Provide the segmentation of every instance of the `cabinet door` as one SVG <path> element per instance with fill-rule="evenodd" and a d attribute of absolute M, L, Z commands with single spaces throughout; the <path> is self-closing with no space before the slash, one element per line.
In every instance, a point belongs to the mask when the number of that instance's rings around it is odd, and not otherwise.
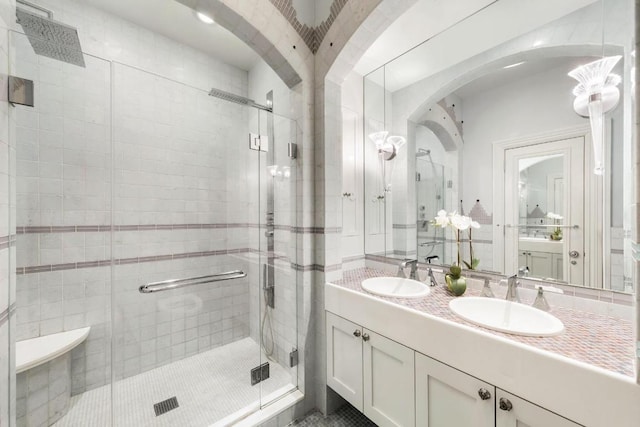
<path fill-rule="evenodd" d="M 527 267 L 528 265 L 527 251 L 520 251 L 518 255 L 518 269 L 520 269 L 522 267 Z"/>
<path fill-rule="evenodd" d="M 580 425 L 538 406 L 504 391 L 500 389 L 496 389 L 496 427 L 579 427 Z"/>
<path fill-rule="evenodd" d="M 326 311 L 327 341 L 327 384 L 358 410 L 363 412 L 362 341 L 362 328 L 354 323 Z"/>
<path fill-rule="evenodd" d="M 528 260 L 529 264 L 530 274 L 535 277 L 541 277 L 545 278 L 552 277 L 552 264 L 551 253 L 546 252 L 542 252 L 530 251 Z"/>
<path fill-rule="evenodd" d="M 453 426 L 476 427 L 493 427 L 495 419 L 495 390 L 494 386 L 421 354 L 416 352 L 416 425 L 422 427 L 449 427 Z"/>
<path fill-rule="evenodd" d="M 411 427 L 415 426 L 415 372 L 414 351 L 400 344 L 368 330 L 364 329 L 363 334 L 364 410 L 365 415 L 381 427 L 394 426 Z"/>
<path fill-rule="evenodd" d="M 558 280 L 563 280 L 563 255 L 561 254 L 554 254 L 556 253 L 552 254 L 552 277 Z"/>

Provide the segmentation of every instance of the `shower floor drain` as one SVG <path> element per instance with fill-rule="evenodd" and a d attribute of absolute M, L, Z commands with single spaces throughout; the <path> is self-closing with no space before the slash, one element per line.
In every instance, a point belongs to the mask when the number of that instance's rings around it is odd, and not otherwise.
<path fill-rule="evenodd" d="M 156 416 L 162 415 L 169 411 L 170 411 L 179 407 L 177 399 L 175 396 L 155 404 L 154 405 L 154 409 Z"/>

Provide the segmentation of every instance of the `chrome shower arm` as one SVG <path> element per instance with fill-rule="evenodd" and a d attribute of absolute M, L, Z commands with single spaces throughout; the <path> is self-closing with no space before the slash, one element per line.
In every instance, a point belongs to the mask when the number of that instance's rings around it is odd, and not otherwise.
<path fill-rule="evenodd" d="M 47 14 L 48 19 L 52 19 L 53 17 L 53 12 L 43 7 L 27 1 L 25 0 L 16 0 L 16 3 L 24 5 L 36 10 L 43 12 Z"/>

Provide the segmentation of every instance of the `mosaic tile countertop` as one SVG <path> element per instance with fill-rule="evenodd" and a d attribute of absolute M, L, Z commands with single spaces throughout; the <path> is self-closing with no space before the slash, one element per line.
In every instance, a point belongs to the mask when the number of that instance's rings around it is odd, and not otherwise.
<path fill-rule="evenodd" d="M 455 298 L 443 285 L 431 287 L 431 292 L 427 297 L 418 299 L 407 299 L 377 296 L 376 298 L 403 306 L 460 324 L 483 330 L 502 337 L 525 344 L 630 377 L 634 376 L 634 348 L 632 322 L 562 307 L 552 307 L 550 312 L 565 324 L 565 332 L 559 336 L 549 337 L 530 337 L 507 334 L 480 327 L 459 318 L 448 307 L 449 301 Z M 332 283 L 351 290 L 366 293 L 359 285 L 364 279 L 383 276 L 389 276 L 389 272 L 368 268 L 362 268 L 344 272 L 343 279 Z M 480 296 L 480 290 L 468 288 L 462 298 L 470 296 Z"/>

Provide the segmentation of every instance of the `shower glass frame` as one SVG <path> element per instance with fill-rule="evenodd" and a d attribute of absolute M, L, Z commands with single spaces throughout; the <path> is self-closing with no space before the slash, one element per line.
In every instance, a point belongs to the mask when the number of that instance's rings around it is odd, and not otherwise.
<path fill-rule="evenodd" d="M 214 249 L 228 257 L 245 257 L 247 263 L 257 266 L 256 273 L 247 285 L 258 290 L 259 301 L 263 299 L 261 284 L 262 270 L 258 267 L 265 262 L 264 240 L 265 224 L 261 209 L 266 180 L 277 180 L 276 189 L 280 188 L 280 200 L 276 194 L 276 229 L 276 260 L 281 279 L 277 279 L 276 309 L 287 306 L 286 318 L 275 316 L 276 328 L 287 327 L 286 331 L 276 332 L 288 336 L 287 344 L 279 345 L 275 357 L 290 381 L 278 390 L 281 394 L 270 394 L 264 382 L 254 387 L 257 404 L 241 408 L 243 416 L 268 405 L 298 388 L 298 366 L 289 367 L 289 351 L 298 348 L 298 310 L 301 300 L 297 285 L 297 189 L 298 173 L 295 161 L 287 156 L 287 143 L 297 143 L 301 136 L 301 131 L 296 121 L 268 112 L 245 106 L 239 107 L 246 116 L 247 131 L 254 120 L 257 128 L 250 131 L 261 133 L 268 116 L 275 121 L 274 136 L 269 143 L 276 151 L 276 161 L 288 171 L 276 177 L 271 176 L 262 152 L 249 152 L 248 133 L 243 131 L 232 145 L 242 148 L 252 160 L 248 160 L 254 169 L 244 179 L 256 187 L 251 192 L 255 199 L 255 206 L 250 209 L 255 216 L 238 222 L 228 230 L 228 234 L 234 234 L 233 228 L 241 230 L 246 247 Z M 208 90 L 190 87 L 182 83 L 114 61 L 83 53 L 87 61 L 97 61 L 107 69 L 109 92 L 104 104 L 109 106 L 107 148 L 104 154 L 110 172 L 103 188 L 109 210 L 107 223 L 98 224 L 100 232 L 104 233 L 104 248 L 106 256 L 99 260 L 87 260 L 99 263 L 97 268 L 108 270 L 106 288 L 108 301 L 103 307 L 109 320 L 105 333 L 111 350 L 103 354 L 107 361 L 106 386 L 110 387 L 109 420 L 106 425 L 118 425 L 117 416 L 126 406 L 117 409 L 119 373 L 118 363 L 126 338 L 117 331 L 126 317 L 118 310 L 120 301 L 115 288 L 126 283 L 136 287 L 143 284 L 140 280 L 117 281 L 118 269 L 149 263 L 161 265 L 170 262 L 166 255 L 176 258 L 174 254 L 155 254 L 143 252 L 127 255 L 126 247 L 119 250 L 118 234 L 124 231 L 133 234 L 148 231 L 155 225 L 154 231 L 159 234 L 168 229 L 170 224 L 153 224 L 143 221 L 133 224 L 118 221 L 118 207 L 117 196 L 123 188 L 116 188 L 122 171 L 117 165 L 126 159 L 116 148 L 122 127 L 115 125 L 120 112 L 117 103 L 123 88 L 117 84 L 118 70 L 128 69 L 145 75 L 154 80 L 164 80 L 177 87 L 187 88 L 198 95 L 198 102 L 207 103 L 218 102 L 214 110 L 223 111 L 228 108 L 229 101 L 213 100 L 208 95 Z M 191 255 L 179 258 L 189 262 L 207 255 L 197 246 Z M 268 361 L 262 352 L 258 352 L 255 358 L 257 366 Z M 15 50 L 13 41 L 9 49 L 15 51 L 13 69 L 20 60 L 20 52 Z M 190 232 L 197 224 L 186 220 L 183 229 Z M 22 32 L 10 30 L 11 38 L 26 37 Z M 237 169 L 237 163 L 232 159 L 226 161 L 230 170 Z M 235 381 L 250 382 L 250 376 L 247 372 Z M 257 316 L 261 318 L 264 308 L 258 301 Z M 40 63 L 54 60 L 46 58 L 37 62 L 36 69 L 39 73 Z M 230 141 L 224 141 L 222 150 L 229 150 Z M 196 232 L 205 232 L 206 227 L 202 227 Z M 219 420 L 209 419 L 206 425 Z M 210 230 L 217 230 L 215 222 Z M 75 66 L 63 64 L 61 68 Z M 217 155 L 212 148 L 211 156 Z M 40 100 L 36 96 L 36 107 Z M 228 213 L 241 212 L 237 209 Z M 143 103 L 149 100 L 139 98 Z M 179 278 L 172 276 L 163 279 Z M 257 315 L 250 311 L 249 316 Z M 121 346 L 117 341 L 123 339 Z M 15 260 L 11 266 L 15 269 Z"/>

